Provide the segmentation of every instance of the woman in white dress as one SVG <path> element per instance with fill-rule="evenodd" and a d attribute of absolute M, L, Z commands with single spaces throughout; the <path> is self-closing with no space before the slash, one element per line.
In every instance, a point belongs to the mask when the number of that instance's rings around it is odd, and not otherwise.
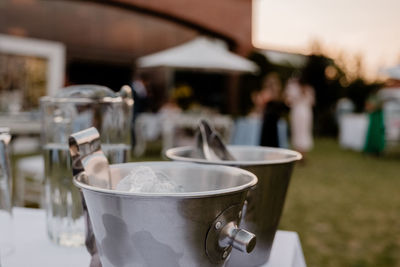
<path fill-rule="evenodd" d="M 314 89 L 310 85 L 301 83 L 299 79 L 292 78 L 294 79 L 289 80 L 285 91 L 285 100 L 287 105 L 291 108 L 290 113 L 291 140 L 293 148 L 301 153 L 305 158 L 305 153 L 311 150 L 313 146 L 312 128 L 313 116 L 312 108 L 315 102 Z"/>

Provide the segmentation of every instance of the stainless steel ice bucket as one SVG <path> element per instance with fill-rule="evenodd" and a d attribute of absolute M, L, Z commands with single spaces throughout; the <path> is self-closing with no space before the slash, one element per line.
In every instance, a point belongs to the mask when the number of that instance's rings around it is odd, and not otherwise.
<path fill-rule="evenodd" d="M 292 150 L 255 146 L 228 146 L 229 150 L 237 160 L 235 161 L 210 161 L 203 159 L 193 157 L 196 147 L 185 147 L 173 148 L 166 151 L 166 156 L 170 159 L 177 161 L 181 161 L 232 166 L 236 166 L 249 171 L 256 175 L 258 179 L 258 183 L 248 193 L 243 210 L 244 214 L 240 226 L 256 234 L 257 238 L 257 242 L 256 246 L 251 254 L 243 255 L 239 255 L 234 251 L 231 256 L 227 265 L 240 267 L 261 265 L 268 260 L 274 237 L 278 226 L 284 203 L 293 167 L 295 162 L 301 159 L 301 154 Z"/>
<path fill-rule="evenodd" d="M 135 193 L 123 192 L 91 186 L 85 183 L 85 175 L 78 175 L 74 177 L 74 183 L 82 190 L 92 224 L 100 259 L 103 267 L 116 266 L 223 266 L 233 247 L 249 253 L 255 246 L 255 236 L 247 231 L 238 228 L 243 204 L 249 189 L 257 183 L 257 179 L 254 174 L 238 168 L 223 166 L 202 165 L 190 163 L 166 162 L 142 162 L 110 165 L 112 188 L 135 167 L 142 166 L 147 166 L 156 172 L 162 172 L 177 184 L 183 186 L 183 192 L 175 193 Z"/>

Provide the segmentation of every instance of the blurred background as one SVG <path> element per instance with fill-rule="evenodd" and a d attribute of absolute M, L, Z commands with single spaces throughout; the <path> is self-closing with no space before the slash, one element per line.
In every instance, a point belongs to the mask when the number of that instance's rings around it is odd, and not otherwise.
<path fill-rule="evenodd" d="M 330 2 L 311 0 L 251 0 L 188 1 L 132 0 L 86 1 L 0 0 L 0 126 L 11 127 L 14 174 L 14 203 L 19 206 L 40 207 L 43 177 L 43 161 L 40 155 L 40 128 L 39 97 L 46 95 L 55 95 L 65 86 L 77 84 L 100 84 L 117 91 L 125 84 L 132 86 L 135 102 L 132 124 L 132 161 L 162 159 L 162 151 L 170 147 L 191 144 L 198 118 L 207 117 L 220 132 L 227 143 L 235 144 L 277 146 L 299 150 L 306 158 L 295 170 L 279 228 L 298 232 L 308 266 L 400 266 L 400 216 L 399 177 L 400 148 L 400 35 L 398 11 L 400 3 L 396 1 L 341 1 Z"/>

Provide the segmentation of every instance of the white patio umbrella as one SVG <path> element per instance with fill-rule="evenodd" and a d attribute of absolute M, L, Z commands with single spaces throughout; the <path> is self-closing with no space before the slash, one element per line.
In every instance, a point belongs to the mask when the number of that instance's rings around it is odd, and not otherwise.
<path fill-rule="evenodd" d="M 198 37 L 198 38 L 178 46 L 172 48 L 139 58 L 137 62 L 139 68 L 165 67 L 175 69 L 187 69 L 200 70 L 210 72 L 251 72 L 253 73 L 258 71 L 258 66 L 251 61 L 229 51 L 223 41 L 215 39 L 211 39 L 204 37 Z"/>

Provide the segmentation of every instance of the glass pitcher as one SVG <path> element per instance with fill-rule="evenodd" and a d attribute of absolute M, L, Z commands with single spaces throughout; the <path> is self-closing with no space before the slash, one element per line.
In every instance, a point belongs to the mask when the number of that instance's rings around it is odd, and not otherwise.
<path fill-rule="evenodd" d="M 61 245 L 68 246 L 78 246 L 84 244 L 85 232 L 80 193 L 72 184 L 72 172 L 68 147 L 68 137 L 73 133 L 94 126 L 101 134 L 102 149 L 107 156 L 110 163 L 126 163 L 130 154 L 130 129 L 133 103 L 132 92 L 130 86 L 124 86 L 117 94 L 106 87 L 94 85 L 77 85 L 64 88 L 54 97 L 45 96 L 41 98 L 40 104 L 42 119 L 42 128 L 41 139 L 45 162 L 45 199 L 47 226 L 47 231 L 51 240 Z"/>

